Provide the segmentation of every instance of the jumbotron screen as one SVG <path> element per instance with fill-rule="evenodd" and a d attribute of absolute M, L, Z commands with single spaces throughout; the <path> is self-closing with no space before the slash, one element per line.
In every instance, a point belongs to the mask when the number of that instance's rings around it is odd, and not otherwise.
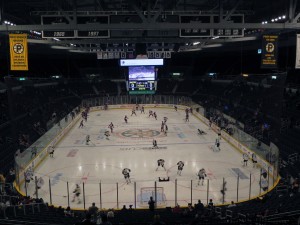
<path fill-rule="evenodd" d="M 132 66 L 128 68 L 129 77 L 129 81 L 145 81 L 149 80 L 154 81 L 155 79 L 155 67 L 153 66 Z"/>

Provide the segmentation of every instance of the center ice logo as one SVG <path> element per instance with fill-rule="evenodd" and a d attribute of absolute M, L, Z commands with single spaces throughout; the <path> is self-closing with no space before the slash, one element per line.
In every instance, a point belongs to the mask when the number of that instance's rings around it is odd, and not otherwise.
<path fill-rule="evenodd" d="M 123 137 L 136 138 L 149 138 L 154 137 L 160 135 L 160 132 L 155 130 L 145 129 L 130 129 L 132 130 L 128 130 L 121 133 L 121 134 Z"/>

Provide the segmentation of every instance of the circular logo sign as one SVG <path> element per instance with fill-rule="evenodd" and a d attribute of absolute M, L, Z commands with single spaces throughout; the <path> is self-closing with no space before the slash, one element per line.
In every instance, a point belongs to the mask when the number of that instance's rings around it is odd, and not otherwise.
<path fill-rule="evenodd" d="M 24 46 L 22 44 L 18 43 L 17 43 L 13 46 L 13 50 L 16 54 L 20 54 L 23 53 L 24 49 Z"/>
<path fill-rule="evenodd" d="M 156 130 L 144 129 L 130 129 L 132 130 L 127 130 L 121 133 L 121 134 L 123 137 L 134 138 L 149 138 L 157 136 L 161 135 L 160 134 L 160 132 Z"/>
<path fill-rule="evenodd" d="M 267 43 L 266 47 L 266 51 L 269 53 L 273 52 L 275 48 L 273 43 Z"/>

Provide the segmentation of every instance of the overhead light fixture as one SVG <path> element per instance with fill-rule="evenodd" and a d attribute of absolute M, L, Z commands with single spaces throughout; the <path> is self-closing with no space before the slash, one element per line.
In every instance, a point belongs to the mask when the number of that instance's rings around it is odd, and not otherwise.
<path fill-rule="evenodd" d="M 278 18 L 275 18 L 275 21 L 278 21 Z"/>
<path fill-rule="evenodd" d="M 194 46 L 200 44 L 200 42 L 193 42 L 193 44 Z"/>
<path fill-rule="evenodd" d="M 274 22 L 276 20 L 272 19 L 271 22 Z"/>
<path fill-rule="evenodd" d="M 283 14 L 282 19 L 285 19 L 287 17 L 284 15 Z"/>

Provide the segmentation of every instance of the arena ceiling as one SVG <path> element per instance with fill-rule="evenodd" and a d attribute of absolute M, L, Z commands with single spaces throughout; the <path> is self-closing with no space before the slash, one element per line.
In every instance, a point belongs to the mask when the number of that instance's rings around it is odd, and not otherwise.
<path fill-rule="evenodd" d="M 230 46 L 237 42 L 246 42 L 258 40 L 262 34 L 271 33 L 279 33 L 283 34 L 297 31 L 300 27 L 298 20 L 300 16 L 299 11 L 298 0 L 160 0 L 146 0 L 142 1 L 132 0 L 22 0 L 13 0 L 7 1 L 1 0 L 1 20 L 0 31 L 3 37 L 9 33 L 24 32 L 29 34 L 29 44 L 39 51 L 43 49 L 54 51 L 89 52 L 117 50 L 122 51 L 135 50 L 140 47 L 144 51 L 158 50 L 181 51 L 197 51 L 224 46 Z M 70 36 L 62 36 L 66 34 Z"/>

